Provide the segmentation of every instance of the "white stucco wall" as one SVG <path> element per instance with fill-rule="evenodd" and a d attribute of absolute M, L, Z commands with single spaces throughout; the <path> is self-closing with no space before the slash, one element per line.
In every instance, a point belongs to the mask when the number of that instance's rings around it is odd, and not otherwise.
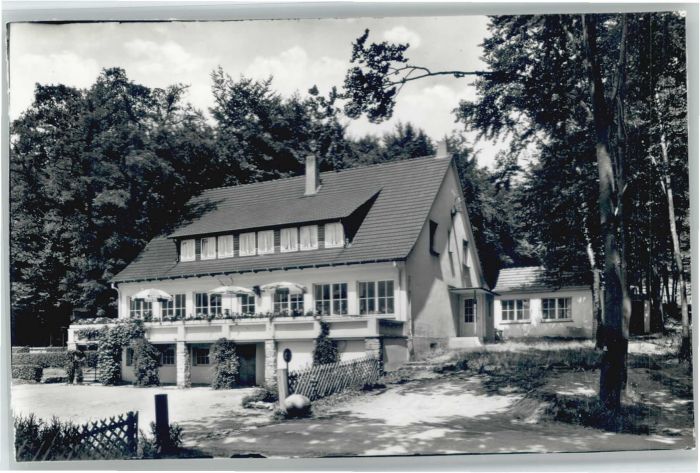
<path fill-rule="evenodd" d="M 313 356 L 314 340 L 301 340 L 297 341 L 279 341 L 277 344 L 277 367 L 286 367 L 283 357 L 284 350 L 288 348 L 292 351 L 292 359 L 289 365 L 289 370 L 299 370 L 311 366 L 313 362 Z M 336 340 L 341 362 L 359 358 L 366 356 L 364 340 Z"/>
<path fill-rule="evenodd" d="M 530 337 L 564 337 L 587 338 L 592 337 L 593 326 L 592 303 L 592 295 L 590 290 L 564 290 L 548 292 L 526 293 L 517 293 L 501 294 L 494 299 L 494 318 L 497 329 L 503 331 L 504 338 Z M 571 297 L 571 320 L 542 320 L 542 298 L 562 298 Z M 507 299 L 530 299 L 530 321 L 502 321 L 501 306 L 501 301 Z"/>
<path fill-rule="evenodd" d="M 461 302 L 459 297 L 449 292 L 450 287 L 480 286 L 482 281 L 477 260 L 475 243 L 472 237 L 464 204 L 462 192 L 454 166 L 450 166 L 430 211 L 429 216 L 406 263 L 409 282 L 410 309 L 413 317 L 413 351 L 417 355 L 429 349 L 431 344 L 445 344 L 448 338 L 458 336 L 458 332 Z M 435 236 L 435 248 L 440 255 L 434 256 L 430 251 L 430 219 L 438 224 Z M 469 251 L 467 257 L 469 273 L 463 274 L 463 240 L 468 242 Z M 454 216 L 450 213 L 454 205 L 459 210 Z"/>

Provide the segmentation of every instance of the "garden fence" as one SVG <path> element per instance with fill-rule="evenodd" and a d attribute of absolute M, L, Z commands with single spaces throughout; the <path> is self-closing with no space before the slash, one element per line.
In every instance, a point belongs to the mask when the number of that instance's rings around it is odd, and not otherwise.
<path fill-rule="evenodd" d="M 288 374 L 289 394 L 302 394 L 312 400 L 319 399 L 345 390 L 354 387 L 360 387 L 377 383 L 383 372 L 382 363 L 378 358 L 368 356 L 359 359 L 312 366 L 298 371 L 293 371 Z"/>
<path fill-rule="evenodd" d="M 98 420 L 73 428 L 65 428 L 57 429 L 39 438 L 34 437 L 16 441 L 16 457 L 18 461 L 26 461 L 104 459 L 117 459 L 133 457 L 137 455 L 138 443 L 138 412 L 128 412 L 128 413 L 107 419 Z M 23 442 L 18 446 L 17 441 Z"/>

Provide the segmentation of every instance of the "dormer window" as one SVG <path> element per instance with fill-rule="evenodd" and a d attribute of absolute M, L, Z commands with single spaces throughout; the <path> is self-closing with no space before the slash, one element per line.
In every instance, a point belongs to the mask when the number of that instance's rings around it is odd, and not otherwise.
<path fill-rule="evenodd" d="M 318 229 L 316 225 L 311 225 L 309 226 L 304 226 L 300 227 L 300 250 L 313 250 L 318 248 Z"/>
<path fill-rule="evenodd" d="M 335 248 L 344 246 L 344 232 L 342 224 L 339 222 L 325 224 L 324 232 L 325 238 L 324 243 L 326 248 Z"/>
<path fill-rule="evenodd" d="M 274 253 L 274 230 L 269 230 L 267 231 L 261 231 L 257 233 L 258 249 L 258 254 L 270 254 Z"/>
<path fill-rule="evenodd" d="M 191 239 L 186 240 L 182 240 L 180 244 L 180 260 L 184 262 L 191 261 L 195 261 L 195 240 Z"/>
<path fill-rule="evenodd" d="M 203 260 L 216 259 L 216 238 L 214 237 L 201 238 L 201 259 Z"/>
<path fill-rule="evenodd" d="M 297 228 L 283 228 L 280 232 L 280 252 L 290 252 L 297 251 L 299 248 L 298 239 L 299 241 L 299 233 Z"/>
<path fill-rule="evenodd" d="M 240 256 L 250 256 L 256 254 L 256 234 L 253 232 L 249 233 L 244 233 L 240 235 L 239 240 L 239 252 Z"/>
<path fill-rule="evenodd" d="M 217 240 L 218 258 L 226 258 L 234 256 L 234 244 L 233 235 L 222 235 L 224 236 L 219 236 Z"/>

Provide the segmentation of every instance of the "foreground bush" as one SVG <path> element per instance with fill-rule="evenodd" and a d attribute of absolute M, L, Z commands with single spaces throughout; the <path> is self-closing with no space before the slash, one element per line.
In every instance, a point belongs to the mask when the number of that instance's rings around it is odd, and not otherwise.
<path fill-rule="evenodd" d="M 43 368 L 37 365 L 33 364 L 27 364 L 23 365 L 13 365 L 11 373 L 13 379 L 17 379 L 33 381 L 37 382 L 41 380 L 42 376 Z"/>
<path fill-rule="evenodd" d="M 76 459 L 85 458 L 85 452 L 81 450 L 79 446 L 80 434 L 78 426 L 70 422 L 61 422 L 55 417 L 49 422 L 38 419 L 32 414 L 27 417 L 19 416 L 14 418 L 16 461 L 61 460 L 71 458 Z"/>
<path fill-rule="evenodd" d="M 228 389 L 236 387 L 238 384 L 239 368 L 240 364 L 238 356 L 236 352 L 236 343 L 221 337 L 212 347 L 212 355 L 214 362 L 214 374 L 212 384 L 213 389 Z"/>
<path fill-rule="evenodd" d="M 255 388 L 255 390 L 253 393 L 244 397 L 241 402 L 243 408 L 253 408 L 258 407 L 257 403 L 275 403 L 279 400 L 277 391 L 266 387 Z"/>
<path fill-rule="evenodd" d="M 144 337 L 136 340 L 132 343 L 133 355 L 133 368 L 137 386 L 159 386 L 159 380 L 160 352 L 149 342 Z"/>
<path fill-rule="evenodd" d="M 178 456 L 182 447 L 182 433 L 183 429 L 179 425 L 174 423 L 169 425 L 168 445 L 161 445 L 160 441 L 157 435 L 155 422 L 150 422 L 150 430 L 151 436 L 146 436 L 143 431 L 139 432 L 138 458 L 150 459 L 161 458 L 166 453 L 173 455 Z"/>
<path fill-rule="evenodd" d="M 329 338 L 329 324 L 324 321 L 320 321 L 320 332 L 315 340 L 313 354 L 313 365 L 320 365 L 334 363 L 338 361 L 338 353 L 337 344 L 335 340 Z"/>

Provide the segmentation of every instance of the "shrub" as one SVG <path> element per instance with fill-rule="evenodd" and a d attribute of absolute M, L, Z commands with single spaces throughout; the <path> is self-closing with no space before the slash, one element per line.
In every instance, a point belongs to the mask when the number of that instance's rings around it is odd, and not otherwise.
<path fill-rule="evenodd" d="M 316 365 L 334 363 L 338 360 L 338 350 L 336 341 L 329 338 L 329 324 L 324 321 L 320 321 L 320 332 L 315 341 L 313 356 L 313 364 Z"/>
<path fill-rule="evenodd" d="M 58 347 L 50 346 L 48 347 L 43 347 L 43 351 L 48 353 L 59 352 L 66 352 L 68 348 L 64 347 Z"/>
<path fill-rule="evenodd" d="M 35 364 L 26 364 L 22 365 L 12 365 L 12 378 L 17 379 L 35 381 L 40 381 L 42 376 L 43 368 Z"/>
<path fill-rule="evenodd" d="M 238 383 L 239 367 L 240 363 L 236 350 L 236 343 L 221 337 L 213 346 L 212 351 L 212 356 L 214 360 L 214 377 L 212 385 L 213 389 L 228 389 L 236 387 Z"/>
<path fill-rule="evenodd" d="M 121 362 L 122 350 L 131 344 L 132 340 L 143 337 L 145 332 L 143 326 L 143 322 L 139 320 L 129 320 L 129 321 L 102 328 L 100 332 L 97 358 L 98 374 L 100 382 L 107 385 L 118 384 L 121 380 Z"/>
<path fill-rule="evenodd" d="M 74 447 L 79 444 L 80 434 L 78 426 L 70 422 L 63 422 L 54 417 L 49 423 L 36 418 L 32 414 L 27 417 L 18 416 L 14 418 L 16 459 L 20 461 L 45 460 L 65 460 L 70 454 L 72 459 L 84 458 L 84 453 Z"/>
<path fill-rule="evenodd" d="M 26 352 L 12 354 L 12 364 L 23 365 L 32 364 L 37 365 L 43 368 L 64 368 L 68 359 L 66 351 L 64 349 L 63 351 L 45 352 L 32 353 Z"/>
<path fill-rule="evenodd" d="M 101 333 L 101 329 L 92 327 L 81 329 L 75 331 L 75 335 L 78 340 L 85 340 L 90 341 L 97 340 Z"/>
<path fill-rule="evenodd" d="M 274 403 L 278 401 L 278 395 L 277 391 L 266 387 L 262 387 L 260 388 L 256 388 L 253 393 L 244 397 L 241 402 L 243 408 L 252 408 L 257 407 L 255 403 Z"/>
<path fill-rule="evenodd" d="M 160 365 L 160 352 L 150 343 L 144 337 L 136 340 L 132 343 L 133 353 L 133 367 L 136 380 L 135 384 L 138 386 L 159 386 L 159 374 L 158 369 Z"/>
<path fill-rule="evenodd" d="M 12 347 L 11 351 L 13 355 L 16 353 L 28 353 L 30 352 L 30 348 L 27 346 L 14 346 L 16 347 Z"/>
<path fill-rule="evenodd" d="M 76 380 L 78 383 L 82 382 L 83 376 L 82 367 L 84 363 L 85 356 L 82 351 L 75 350 L 71 350 L 67 352 L 67 357 L 65 367 L 66 375 L 68 383 L 72 383 Z"/>
<path fill-rule="evenodd" d="M 146 436 L 141 430 L 139 433 L 139 441 L 138 454 L 139 458 L 160 458 L 163 452 L 163 448 L 157 435 L 155 422 L 150 422 L 151 437 Z M 178 454 L 182 444 L 182 428 L 177 424 L 170 424 L 169 429 L 169 437 L 168 439 L 169 445 L 165 446 L 165 450 L 169 450 L 174 454 Z"/>

